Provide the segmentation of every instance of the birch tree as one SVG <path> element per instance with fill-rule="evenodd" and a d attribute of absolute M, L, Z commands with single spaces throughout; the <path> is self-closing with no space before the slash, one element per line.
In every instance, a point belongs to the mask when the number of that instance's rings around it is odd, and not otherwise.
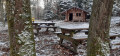
<path fill-rule="evenodd" d="M 109 31 L 111 16 L 113 4 L 113 0 L 95 0 L 93 1 L 92 14 L 90 20 L 89 32 L 87 46 L 87 56 L 110 56 L 110 48 L 109 43 L 110 45 L 109 36 Z"/>
<path fill-rule="evenodd" d="M 31 17 L 30 1 L 31 0 L 7 0 L 6 3 L 7 1 L 6 6 L 7 15 L 8 23 L 9 36 L 10 40 L 10 56 L 36 56 L 35 53 L 36 55 L 35 50 L 35 44 L 33 32 Z"/>

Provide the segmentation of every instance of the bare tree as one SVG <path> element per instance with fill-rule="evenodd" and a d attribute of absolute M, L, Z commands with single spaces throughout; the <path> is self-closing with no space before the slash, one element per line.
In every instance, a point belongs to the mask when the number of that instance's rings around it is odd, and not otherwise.
<path fill-rule="evenodd" d="M 109 43 L 110 45 L 109 38 L 109 31 L 111 16 L 113 4 L 113 0 L 93 0 L 92 14 L 90 20 L 89 34 L 88 39 L 88 40 L 87 44 L 88 42 L 87 47 L 87 56 L 110 56 L 110 48 Z"/>
<path fill-rule="evenodd" d="M 30 1 L 31 0 L 7 0 L 6 3 L 7 1 L 6 8 L 7 13 L 8 25 L 9 32 L 10 44 L 10 56 L 36 56 L 35 49 L 35 44 L 33 32 L 31 17 Z"/>

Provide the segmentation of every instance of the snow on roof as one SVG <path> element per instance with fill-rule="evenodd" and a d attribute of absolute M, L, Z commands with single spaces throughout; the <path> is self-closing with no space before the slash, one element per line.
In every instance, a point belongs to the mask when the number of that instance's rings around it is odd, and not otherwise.
<path fill-rule="evenodd" d="M 89 13 L 87 11 L 81 8 L 77 7 L 72 7 L 60 13 L 62 14 L 73 8 L 76 8 L 83 11 Z"/>

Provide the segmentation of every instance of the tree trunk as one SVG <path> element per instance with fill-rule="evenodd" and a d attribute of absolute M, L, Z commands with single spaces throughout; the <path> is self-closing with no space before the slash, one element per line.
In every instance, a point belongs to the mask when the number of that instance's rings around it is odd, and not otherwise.
<path fill-rule="evenodd" d="M 6 3 L 7 1 L 6 8 L 7 13 L 8 25 L 9 32 L 10 44 L 10 56 L 36 56 L 35 49 L 35 44 L 33 32 L 31 17 L 30 1 L 31 0 L 7 0 Z"/>
<path fill-rule="evenodd" d="M 4 12 L 3 5 L 3 0 L 0 0 L 0 22 L 4 23 L 2 22 L 4 22 L 4 13 L 3 10 Z"/>
<path fill-rule="evenodd" d="M 117 5 L 120 9 L 120 0 L 116 0 Z M 118 16 L 120 16 L 120 11 L 118 11 Z M 120 26 L 120 22 L 119 21 L 118 26 Z"/>
<path fill-rule="evenodd" d="M 87 45 L 87 56 L 110 56 L 110 48 L 109 43 L 110 45 L 109 38 L 109 31 L 111 16 L 113 4 L 113 0 L 95 0 L 93 1 L 92 14 L 90 20 L 89 33 Z"/>

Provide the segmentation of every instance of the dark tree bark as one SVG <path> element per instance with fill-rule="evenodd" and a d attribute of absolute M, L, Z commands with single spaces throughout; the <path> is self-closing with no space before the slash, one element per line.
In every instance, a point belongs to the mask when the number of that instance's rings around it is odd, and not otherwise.
<path fill-rule="evenodd" d="M 93 1 L 92 14 L 90 20 L 89 33 L 87 45 L 87 56 L 110 56 L 110 48 L 109 43 L 110 45 L 109 40 L 109 31 L 111 16 L 113 4 L 113 0 L 95 0 Z"/>
<path fill-rule="evenodd" d="M 6 8 L 7 13 L 8 25 L 9 32 L 10 44 L 10 56 L 36 56 L 35 49 L 35 43 L 34 38 L 32 25 L 31 14 L 30 4 L 30 0 L 7 0 L 6 3 L 7 1 Z"/>

